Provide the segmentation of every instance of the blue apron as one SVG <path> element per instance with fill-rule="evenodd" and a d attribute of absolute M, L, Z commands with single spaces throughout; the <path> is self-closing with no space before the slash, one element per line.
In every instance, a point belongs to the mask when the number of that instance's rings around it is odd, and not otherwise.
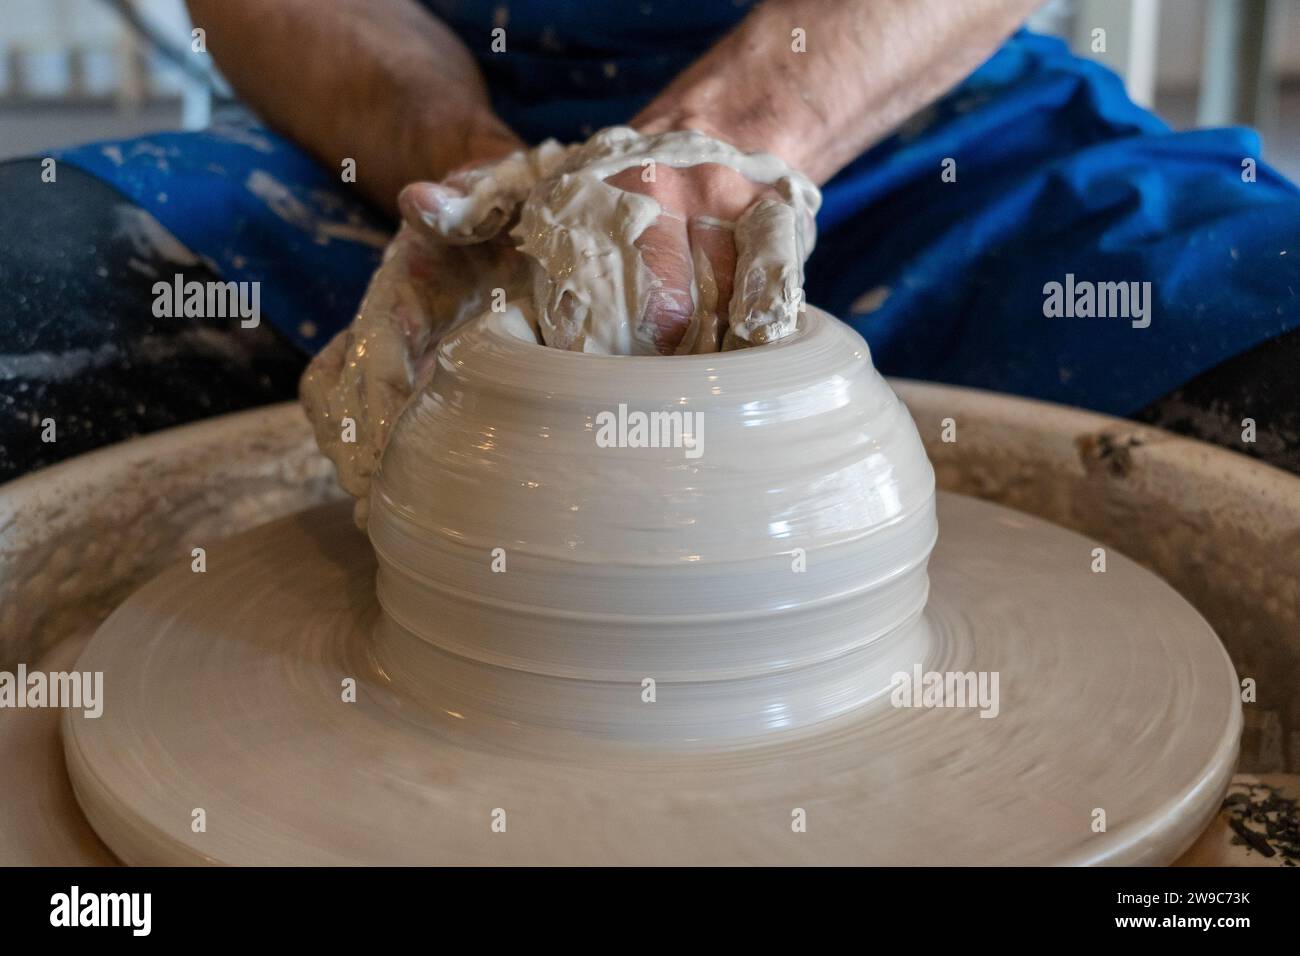
<path fill-rule="evenodd" d="M 1060 41 L 1020 31 L 960 86 L 855 161 L 826 185 L 817 245 L 807 269 L 808 299 L 853 324 L 867 338 L 880 369 L 893 374 L 1005 391 L 1120 414 L 1130 414 L 1217 364 L 1300 324 L 1300 191 L 1262 162 L 1258 134 L 1239 128 L 1177 133 L 1128 99 L 1116 75 L 1071 53 Z M 379 259 L 382 232 L 392 228 L 340 184 L 339 170 L 322 168 L 286 139 L 249 121 L 69 149 L 56 155 L 113 184 L 229 279 L 261 281 L 263 315 L 303 349 L 314 352 L 348 322 Z M 722 0 L 648 0 L 624 4 L 426 0 L 428 6 L 461 36 L 482 65 L 498 113 L 525 139 L 582 139 L 597 128 L 627 121 L 674 76 L 747 12 L 748 4 Z M 492 29 L 505 25 L 506 51 L 491 52 Z"/>

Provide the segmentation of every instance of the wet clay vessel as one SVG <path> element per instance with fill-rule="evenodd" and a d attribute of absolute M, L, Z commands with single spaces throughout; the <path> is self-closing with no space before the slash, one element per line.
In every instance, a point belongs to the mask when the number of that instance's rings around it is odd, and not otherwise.
<path fill-rule="evenodd" d="M 1015 511 L 934 491 L 934 476 L 910 416 L 872 366 L 865 343 L 847 327 L 811 309 L 798 335 L 765 349 L 669 359 L 586 356 L 545 349 L 523 338 L 507 314 L 469 325 L 442 345 L 434 381 L 399 422 L 375 484 L 367 542 L 338 503 L 270 523 L 211 547 L 203 575 L 177 565 L 128 598 L 99 629 L 77 666 L 102 671 L 113 692 L 99 721 L 68 713 L 62 727 L 71 781 L 87 818 L 114 854 L 129 863 L 596 863 L 600 862 L 999 863 L 1171 862 L 1214 814 L 1236 759 L 1241 720 L 1233 668 L 1209 625 L 1169 587 L 1113 550 L 1097 574 L 1094 542 Z M 982 706 L 899 706 L 899 675 L 996 675 L 997 699 Z"/>

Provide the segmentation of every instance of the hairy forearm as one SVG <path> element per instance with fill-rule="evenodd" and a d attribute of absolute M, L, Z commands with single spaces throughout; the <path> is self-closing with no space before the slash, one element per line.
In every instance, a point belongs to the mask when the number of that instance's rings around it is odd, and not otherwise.
<path fill-rule="evenodd" d="M 993 52 L 1040 0 L 768 0 L 661 93 L 631 124 L 649 133 L 675 128 L 696 128 L 747 150 L 773 152 L 820 184 L 909 116 L 952 88 Z M 806 50 L 798 53 L 796 29 L 804 32 Z"/>
<path fill-rule="evenodd" d="M 412 0 L 187 0 L 194 22 L 206 30 L 208 49 L 237 92 L 272 125 L 297 141 L 335 170 L 346 157 L 357 161 L 357 187 L 391 213 L 401 186 L 413 180 L 438 178 L 467 162 L 495 158 L 519 146 L 517 139 L 491 111 L 485 85 L 475 62 L 454 34 Z"/>

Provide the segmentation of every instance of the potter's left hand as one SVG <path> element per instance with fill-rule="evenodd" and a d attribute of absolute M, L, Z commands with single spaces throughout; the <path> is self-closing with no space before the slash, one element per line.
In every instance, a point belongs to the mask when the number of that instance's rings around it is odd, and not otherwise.
<path fill-rule="evenodd" d="M 771 186 L 755 183 L 725 165 L 703 164 L 682 169 L 657 163 L 650 180 L 641 166 L 610 176 L 605 182 L 627 191 L 650 196 L 660 204 L 664 213 L 635 241 L 646 267 L 661 283 L 647 302 L 641 323 L 652 332 L 658 352 L 708 352 L 766 342 L 790 330 L 801 302 L 803 253 L 796 250 L 797 226 L 791 210 Z"/>
<path fill-rule="evenodd" d="M 539 182 L 521 208 L 520 223 L 511 233 L 534 264 L 534 304 L 543 341 L 556 348 L 634 354 L 712 352 L 773 341 L 793 332 L 803 305 L 803 266 L 815 238 L 814 215 L 821 197 L 811 182 L 773 155 L 745 153 L 724 142 L 695 131 L 674 130 L 648 137 L 626 127 L 610 127 L 571 149 L 556 175 Z"/>

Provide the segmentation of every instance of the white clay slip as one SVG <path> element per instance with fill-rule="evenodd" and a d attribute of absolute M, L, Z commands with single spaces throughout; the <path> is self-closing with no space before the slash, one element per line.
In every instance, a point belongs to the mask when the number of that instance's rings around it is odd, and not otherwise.
<path fill-rule="evenodd" d="M 735 170 L 751 182 L 772 186 L 782 199 L 757 202 L 735 225 L 737 246 L 736 289 L 729 311 L 730 347 L 773 341 L 791 333 L 802 299 L 803 264 L 815 243 L 814 216 L 820 204 L 820 193 L 812 183 L 771 154 L 748 154 L 696 131 L 678 131 L 645 137 L 626 127 L 611 127 L 571 151 L 556 175 L 538 182 L 521 208 L 520 221 L 513 231 L 523 253 L 535 261 L 533 298 L 544 343 L 558 348 L 614 355 L 658 354 L 654 331 L 645 321 L 648 304 L 660 283 L 645 265 L 635 241 L 665 212 L 654 198 L 615 187 L 606 181 L 622 171 L 657 164 L 681 169 L 713 163 Z M 692 301 L 700 305 L 707 293 L 696 278 L 690 289 Z"/>

